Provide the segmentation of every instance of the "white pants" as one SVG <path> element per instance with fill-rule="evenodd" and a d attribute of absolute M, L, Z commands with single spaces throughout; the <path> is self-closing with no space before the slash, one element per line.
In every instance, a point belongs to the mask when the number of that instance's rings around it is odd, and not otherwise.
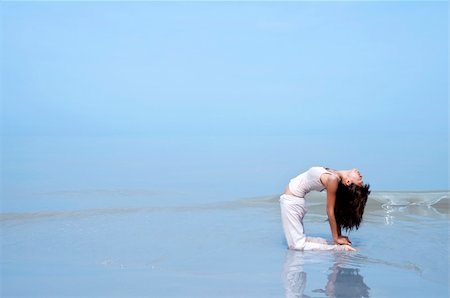
<path fill-rule="evenodd" d="M 305 199 L 291 195 L 282 194 L 280 198 L 281 214 L 283 228 L 289 249 L 300 250 L 339 250 L 339 245 L 331 245 L 327 244 L 326 240 L 322 238 L 318 238 L 306 237 L 304 232 L 303 219 L 307 211 L 305 204 Z"/>

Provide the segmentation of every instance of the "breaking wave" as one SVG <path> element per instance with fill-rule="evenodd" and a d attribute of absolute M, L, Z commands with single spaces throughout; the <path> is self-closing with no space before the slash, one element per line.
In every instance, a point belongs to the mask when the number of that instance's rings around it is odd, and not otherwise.
<path fill-rule="evenodd" d="M 396 206 L 404 206 L 417 205 L 430 206 L 435 204 L 442 200 L 448 199 L 450 196 L 450 191 L 437 191 L 415 192 L 396 192 L 390 191 L 388 192 L 376 192 L 372 193 L 370 197 L 375 200 L 385 205 Z"/>

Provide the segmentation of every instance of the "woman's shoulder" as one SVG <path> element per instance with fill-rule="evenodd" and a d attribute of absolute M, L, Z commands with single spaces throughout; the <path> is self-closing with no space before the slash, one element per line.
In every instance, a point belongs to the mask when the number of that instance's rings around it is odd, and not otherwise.
<path fill-rule="evenodd" d="M 321 183 L 324 185 L 327 190 L 333 190 L 337 189 L 337 187 L 340 181 L 340 177 L 335 173 L 331 171 L 327 170 L 325 170 L 325 171 L 321 173 L 320 178 Z"/>

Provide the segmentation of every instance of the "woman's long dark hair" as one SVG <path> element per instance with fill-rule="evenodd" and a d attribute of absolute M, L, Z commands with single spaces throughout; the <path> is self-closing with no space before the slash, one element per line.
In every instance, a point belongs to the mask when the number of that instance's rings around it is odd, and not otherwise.
<path fill-rule="evenodd" d="M 336 200 L 334 210 L 337 225 L 344 229 L 348 231 L 354 229 L 358 229 L 362 221 L 364 210 L 368 197 L 370 193 L 370 185 L 359 186 L 352 184 L 349 186 L 344 185 L 342 182 L 339 182 L 337 191 L 336 192 Z"/>

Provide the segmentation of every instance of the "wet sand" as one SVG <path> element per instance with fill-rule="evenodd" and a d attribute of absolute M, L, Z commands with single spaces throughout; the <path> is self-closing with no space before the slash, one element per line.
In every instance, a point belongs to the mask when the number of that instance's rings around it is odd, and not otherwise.
<path fill-rule="evenodd" d="M 24 296 L 101 296 L 246 297 L 381 297 L 448 297 L 448 226 L 449 222 L 448 198 L 432 206 L 385 206 L 374 199 L 369 201 L 361 228 L 348 234 L 359 252 L 303 252 L 287 250 L 281 227 L 277 195 L 242 199 L 224 202 L 157 207 L 147 206 L 128 208 L 98 208 L 56 212 L 1 213 L 2 264 L 1 297 Z M 330 238 L 325 212 L 324 193 L 307 197 L 308 213 L 305 219 L 307 235 Z"/>

